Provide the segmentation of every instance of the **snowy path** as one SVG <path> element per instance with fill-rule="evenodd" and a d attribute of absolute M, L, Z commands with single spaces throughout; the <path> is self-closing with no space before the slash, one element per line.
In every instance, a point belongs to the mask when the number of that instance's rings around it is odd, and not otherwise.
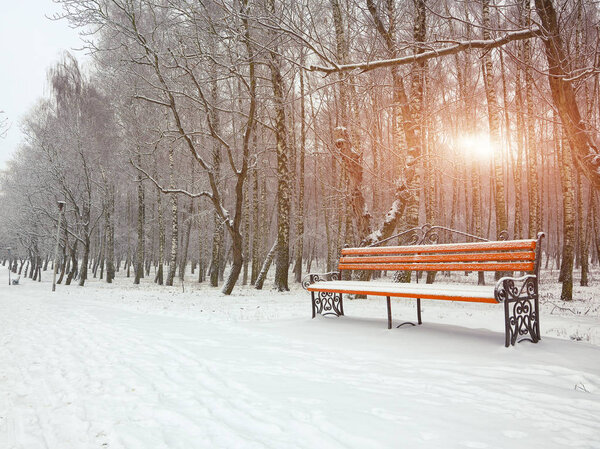
<path fill-rule="evenodd" d="M 276 319 L 243 320 L 192 312 L 178 316 L 155 309 L 140 311 L 97 299 L 106 295 L 136 294 L 130 290 L 70 287 L 60 287 L 56 295 L 49 294 L 49 284 L 26 283 L 18 287 L 0 286 L 0 448 L 280 448 L 441 448 L 600 447 L 600 347 L 546 337 L 539 345 L 523 344 L 505 350 L 500 333 L 440 324 L 387 331 L 380 320 L 353 318 L 309 320 L 308 307 L 293 294 L 281 295 L 280 302 L 292 312 Z M 227 309 L 229 299 L 214 293 L 204 301 L 221 311 Z M 274 299 L 266 291 L 262 299 Z M 252 304 L 264 304 L 258 297 Z"/>

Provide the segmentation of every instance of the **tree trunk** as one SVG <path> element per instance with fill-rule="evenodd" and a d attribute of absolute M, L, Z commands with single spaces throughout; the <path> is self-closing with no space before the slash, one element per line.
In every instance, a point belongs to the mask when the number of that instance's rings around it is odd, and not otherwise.
<path fill-rule="evenodd" d="M 249 62 L 248 71 L 248 82 L 250 99 L 245 130 L 243 136 L 243 145 L 241 159 L 241 169 L 236 173 L 235 194 L 235 212 L 232 220 L 227 220 L 227 225 L 232 242 L 232 266 L 227 280 L 222 290 L 222 294 L 230 295 L 237 281 L 244 262 L 243 245 L 243 237 L 241 233 L 241 226 L 243 214 L 245 185 L 248 172 L 248 165 L 250 153 L 250 142 L 255 127 L 256 95 L 257 78 L 255 72 L 255 66 L 254 55 L 250 33 L 250 26 L 247 18 L 243 18 L 242 22 L 244 29 L 244 40 L 247 52 L 247 57 Z M 248 0 L 242 0 L 243 8 L 248 9 Z"/>
<path fill-rule="evenodd" d="M 87 229 L 84 229 L 84 242 L 83 253 L 80 272 L 79 275 L 79 286 L 84 286 L 85 282 L 87 279 L 88 268 L 90 248 L 90 237 Z"/>
<path fill-rule="evenodd" d="M 248 281 L 250 246 L 250 209 L 249 182 L 244 182 L 244 193 L 243 216 L 242 222 L 244 231 L 243 240 L 243 274 L 242 285 L 247 285 Z M 235 253 L 234 256 L 235 259 Z"/>
<path fill-rule="evenodd" d="M 533 89 L 533 81 L 531 65 L 531 44 L 529 40 L 523 41 L 523 49 L 525 69 L 526 113 L 525 127 L 527 131 L 526 136 L 527 164 L 528 196 L 529 215 L 528 234 L 528 238 L 536 238 L 539 228 L 539 194 L 536 139 L 535 132 Z M 530 0 L 523 0 L 524 12 L 527 20 L 526 25 L 530 26 L 531 20 Z"/>
<path fill-rule="evenodd" d="M 259 201 L 259 192 L 258 169 L 259 168 L 255 167 L 252 170 L 253 197 L 252 226 L 252 253 L 251 276 L 250 283 L 254 286 L 259 273 L 259 269 L 262 237 L 265 223 L 259 223 L 259 218 L 261 217 L 262 205 L 262 201 Z M 268 229 L 264 231 L 268 234 Z"/>
<path fill-rule="evenodd" d="M 549 73 L 548 80 L 554 104 L 559 114 L 566 135 L 573 149 L 574 156 L 579 168 L 595 187 L 600 190 L 600 153 L 593 140 L 590 131 L 581 116 L 576 100 L 575 92 L 569 80 L 570 72 L 569 67 L 570 59 L 565 52 L 555 9 L 551 0 L 535 0 L 536 9 L 541 22 L 541 28 L 544 33 L 543 42 L 548 63 L 548 69 Z"/>
<path fill-rule="evenodd" d="M 592 237 L 593 219 L 593 211 L 594 209 L 593 204 L 594 192 L 592 187 L 590 184 L 587 213 L 587 217 L 585 229 L 585 233 L 582 244 L 581 259 L 581 273 L 580 286 L 588 286 L 589 264 L 589 253 L 590 241 Z M 582 216 L 579 220 L 583 220 Z"/>
<path fill-rule="evenodd" d="M 114 252 L 115 247 L 114 236 L 114 213 L 115 191 L 114 184 L 111 184 L 109 188 L 108 197 L 108 202 L 105 217 L 106 249 L 106 282 L 111 284 L 115 276 L 115 272 L 114 261 L 115 257 Z"/>
<path fill-rule="evenodd" d="M 491 144 L 494 150 L 493 163 L 494 161 L 494 175 L 493 179 L 495 198 L 496 226 L 496 238 L 500 237 L 501 232 L 508 230 L 508 222 L 507 218 L 503 167 L 501 157 L 501 139 L 499 115 L 499 109 L 496 96 L 491 52 L 489 51 L 484 53 L 483 58 L 485 88 L 488 107 L 488 111 L 490 135 Z M 482 0 L 483 34 L 483 40 L 491 38 L 490 31 L 491 27 L 490 20 L 490 0 Z"/>
<path fill-rule="evenodd" d="M 289 253 L 290 215 L 290 191 L 289 150 L 287 140 L 284 94 L 284 84 L 281 72 L 281 63 L 277 44 L 270 51 L 269 65 L 271 77 L 275 115 L 275 130 L 277 161 L 277 177 L 278 181 L 277 194 L 277 255 L 275 277 L 275 288 L 279 291 L 288 291 Z M 271 14 L 275 15 L 275 0 L 269 0 L 269 7 Z"/>
<path fill-rule="evenodd" d="M 562 164 L 560 168 L 562 189 L 563 193 L 563 246 L 560 279 L 562 283 L 561 299 L 565 301 L 572 301 L 574 251 L 575 245 L 575 207 L 572 165 L 572 157 L 570 145 L 566 138 L 563 138 L 561 156 L 562 154 Z"/>
<path fill-rule="evenodd" d="M 205 275 L 206 271 L 204 259 L 204 246 L 203 242 L 204 238 L 204 231 L 203 220 L 200 214 L 200 206 L 198 206 L 198 268 L 198 282 L 201 283 L 205 281 Z"/>
<path fill-rule="evenodd" d="M 70 253 L 71 265 L 69 273 L 65 282 L 65 285 L 70 285 L 72 281 L 77 274 L 78 270 L 78 264 L 77 251 L 78 241 L 74 240 L 73 244 L 70 249 Z"/>
<path fill-rule="evenodd" d="M 400 133 L 404 136 L 407 148 L 405 152 L 397 149 L 398 153 L 404 153 L 405 156 L 395 192 L 395 198 L 379 229 L 371 233 L 361 242 L 361 246 L 369 246 L 392 235 L 401 218 L 405 216 L 407 224 L 414 224 L 418 217 L 418 198 L 417 194 L 420 183 L 418 172 L 419 160 L 422 153 L 421 149 L 418 123 L 415 122 L 404 86 L 403 75 L 400 71 L 400 67 L 392 67 L 392 79 L 397 120 L 396 145 L 400 143 Z M 367 7 L 375 23 L 377 31 L 384 41 L 389 54 L 392 59 L 398 55 L 397 45 L 395 39 L 395 22 L 391 21 L 388 28 L 386 28 L 373 1 L 367 0 Z M 396 14 L 391 14 L 392 18 Z"/>
<path fill-rule="evenodd" d="M 125 262 L 126 268 L 126 277 L 129 278 L 130 276 L 131 257 L 130 234 L 130 227 L 131 209 L 131 205 L 130 196 L 128 192 L 127 196 L 126 219 L 127 244 L 127 249 Z"/>
<path fill-rule="evenodd" d="M 265 258 L 263 263 L 259 274 L 255 283 L 255 287 L 257 290 L 261 290 L 274 257 L 278 246 L 277 242 L 275 242 Z"/>
<path fill-rule="evenodd" d="M 141 172 L 139 172 L 137 182 L 138 209 L 137 218 L 137 241 L 135 267 L 135 275 L 134 284 L 140 284 L 140 279 L 144 277 L 144 251 L 145 247 L 144 230 L 144 221 L 145 213 L 144 194 L 143 181 Z M 141 165 L 141 156 L 138 156 L 138 164 Z"/>
<path fill-rule="evenodd" d="M 299 162 L 298 173 L 298 191 L 296 213 L 296 224 L 297 246 L 295 265 L 294 268 L 295 282 L 300 283 L 302 278 L 302 270 L 304 246 L 304 192 L 305 182 L 304 178 L 305 174 L 305 157 L 306 135 L 305 110 L 304 83 L 304 73 L 301 68 L 300 73 L 300 134 Z"/>
<path fill-rule="evenodd" d="M 155 280 L 159 285 L 163 285 L 164 279 L 164 253 L 166 237 L 165 238 L 165 233 L 164 214 L 162 206 L 162 199 L 160 190 L 157 189 L 157 198 L 158 220 L 159 231 L 158 254 L 158 267 L 156 275 Z"/>
<path fill-rule="evenodd" d="M 179 271 L 179 278 L 183 281 L 185 277 L 185 272 L 187 265 L 188 253 L 191 231 L 193 215 L 194 206 L 193 205 L 193 199 L 190 199 L 187 217 L 186 219 L 185 228 L 183 239 L 183 245 L 181 257 L 181 261 Z"/>
<path fill-rule="evenodd" d="M 522 239 L 523 234 L 522 189 L 523 158 L 524 148 L 524 129 L 525 125 L 521 75 L 521 69 L 518 65 L 516 68 L 515 92 L 517 143 L 517 148 L 516 161 L 513 166 L 513 172 L 515 191 L 515 215 L 513 233 L 514 239 Z M 524 53 L 522 44 L 519 44 L 519 56 L 522 61 L 524 57 L 523 54 Z M 523 23 L 522 19 L 519 23 Z"/>
<path fill-rule="evenodd" d="M 66 217 L 63 216 L 64 224 L 63 243 L 61 246 L 62 251 L 61 260 L 62 262 L 60 268 L 61 269 L 59 277 L 56 284 L 61 284 L 67 269 L 68 262 L 67 253 L 66 255 L 68 244 L 68 231 L 67 226 Z"/>
<path fill-rule="evenodd" d="M 166 283 L 167 286 L 172 286 L 176 273 L 178 253 L 178 200 L 176 195 L 171 195 L 172 214 L 171 221 L 171 251 L 169 267 Z M 169 153 L 169 158 L 171 189 L 174 185 L 174 149 L 172 146 Z"/>
<path fill-rule="evenodd" d="M 209 277 L 210 275 L 210 285 L 218 288 L 220 269 L 223 262 L 224 228 L 223 220 L 215 210 L 213 219 L 214 225 L 213 242 Z M 212 163 L 217 181 L 217 187 L 220 187 L 221 157 L 221 145 L 216 139 L 213 143 L 212 154 Z M 215 132 L 220 133 L 220 117 L 216 108 L 211 109 L 212 121 L 212 126 L 215 130 Z M 216 105 L 218 101 L 218 87 L 216 78 L 211 79 L 211 94 L 212 100 Z"/>

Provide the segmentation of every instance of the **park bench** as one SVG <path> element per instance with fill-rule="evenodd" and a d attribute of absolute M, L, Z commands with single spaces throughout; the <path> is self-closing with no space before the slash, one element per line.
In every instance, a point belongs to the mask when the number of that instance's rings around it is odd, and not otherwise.
<path fill-rule="evenodd" d="M 541 257 L 541 240 L 545 234 L 539 233 L 537 239 L 496 241 L 489 241 L 479 238 L 477 242 L 396 246 L 343 248 L 338 267 L 339 271 L 321 274 L 313 273 L 306 276 L 303 285 L 311 294 L 313 319 L 317 313 L 323 315 L 332 314 L 337 316 L 344 315 L 342 295 L 346 294 L 386 296 L 388 329 L 392 327 L 391 297 L 416 299 L 418 325 L 422 324 L 421 315 L 421 299 L 443 300 L 503 304 L 505 316 L 505 346 L 514 345 L 519 337 L 536 343 L 540 340 L 538 280 Z M 470 285 L 462 283 L 407 283 L 353 280 L 342 280 L 340 272 L 346 270 L 363 272 L 367 270 L 431 272 L 470 272 L 475 271 L 500 272 L 502 277 L 492 285 Z M 519 277 L 510 276 L 514 272 L 528 273 Z M 423 234 L 431 233 L 434 228 L 430 227 Z"/>

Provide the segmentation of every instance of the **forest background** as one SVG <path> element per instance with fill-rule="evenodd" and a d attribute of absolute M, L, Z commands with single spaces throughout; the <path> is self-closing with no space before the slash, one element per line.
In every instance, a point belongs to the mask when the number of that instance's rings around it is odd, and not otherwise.
<path fill-rule="evenodd" d="M 600 154 L 595 142 L 600 118 L 598 5 L 590 0 L 519 0 L 507 3 L 488 0 L 345 0 L 220 0 L 196 2 L 181 0 L 60 0 L 61 17 L 80 29 L 92 61 L 85 69 L 68 53 L 48 70 L 49 91 L 23 120 L 24 141 L 0 178 L 0 237 L 3 259 L 16 271 L 37 280 L 52 260 L 59 230 L 58 283 L 84 282 L 92 275 L 111 281 L 119 270 L 138 284 L 145 275 L 166 286 L 191 275 L 230 294 L 237 283 L 262 286 L 271 261 L 275 264 L 274 288 L 284 291 L 318 263 L 327 271 L 334 270 L 341 247 L 372 244 L 403 230 L 429 223 L 496 240 L 506 230 L 512 239 L 534 238 L 540 230 L 546 233 L 544 268 L 559 269 L 563 300 L 572 300 L 573 272 L 580 269 L 580 283 L 586 285 L 591 264 L 600 263 Z M 66 203 L 59 219 L 57 202 Z"/>

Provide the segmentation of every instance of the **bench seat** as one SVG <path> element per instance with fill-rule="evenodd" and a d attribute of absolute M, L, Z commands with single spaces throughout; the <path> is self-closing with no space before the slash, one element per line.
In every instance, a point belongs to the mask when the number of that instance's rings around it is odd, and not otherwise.
<path fill-rule="evenodd" d="M 494 292 L 494 285 L 484 286 L 439 283 L 433 284 L 396 283 L 392 282 L 370 281 L 345 281 L 322 281 L 314 283 L 307 287 L 307 291 L 367 295 L 391 297 L 415 298 L 474 302 L 497 303 Z"/>

